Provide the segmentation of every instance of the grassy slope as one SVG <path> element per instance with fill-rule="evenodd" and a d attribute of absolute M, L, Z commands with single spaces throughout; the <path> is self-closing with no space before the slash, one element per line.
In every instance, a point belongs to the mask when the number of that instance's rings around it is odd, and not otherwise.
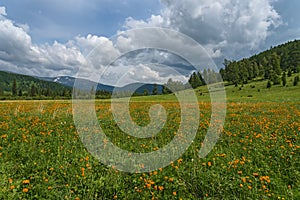
<path fill-rule="evenodd" d="M 226 98 L 227 102 L 288 102 L 296 102 L 300 101 L 300 84 L 297 86 L 293 86 L 293 82 L 295 75 L 291 77 L 287 77 L 287 84 L 286 88 L 281 85 L 273 85 L 270 89 L 266 88 L 267 84 L 267 81 L 258 81 L 236 87 L 234 85 L 230 85 L 225 87 L 226 93 Z M 135 101 L 176 101 L 176 97 L 172 94 L 168 95 L 151 96 L 143 97 L 133 97 L 132 100 Z M 201 86 L 195 90 L 195 94 L 196 93 L 200 102 L 205 102 L 210 101 L 210 96 L 208 90 L 206 86 Z"/>

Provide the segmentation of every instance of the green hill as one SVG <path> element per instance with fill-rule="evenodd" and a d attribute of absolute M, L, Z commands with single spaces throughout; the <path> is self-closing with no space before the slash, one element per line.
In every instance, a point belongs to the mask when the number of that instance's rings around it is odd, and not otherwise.
<path fill-rule="evenodd" d="M 239 61 L 230 61 L 225 59 L 224 64 L 225 68 L 220 70 L 220 74 L 221 74 L 224 80 L 236 85 L 240 84 L 244 84 L 256 79 L 270 80 L 271 84 L 276 85 L 283 83 L 285 86 L 284 76 L 290 77 L 294 74 L 300 73 L 300 40 L 294 40 L 281 45 L 275 47 L 271 47 L 270 49 L 249 58 L 245 58 Z"/>
<path fill-rule="evenodd" d="M 0 95 L 2 99 L 26 98 L 36 98 L 41 99 L 48 98 L 55 98 L 70 97 L 71 95 L 72 88 L 57 83 L 45 81 L 31 76 L 24 75 L 12 73 L 8 72 L 0 71 Z"/>

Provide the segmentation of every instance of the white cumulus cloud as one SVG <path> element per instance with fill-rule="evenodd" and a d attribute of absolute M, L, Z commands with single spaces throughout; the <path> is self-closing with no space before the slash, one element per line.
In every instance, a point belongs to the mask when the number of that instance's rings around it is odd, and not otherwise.
<path fill-rule="evenodd" d="M 180 1 L 162 0 L 162 3 L 166 5 L 166 9 L 162 10 L 161 15 L 150 17 L 147 21 L 136 20 L 129 17 L 126 21 L 126 26 L 132 28 L 141 28 L 151 26 L 161 26 L 174 29 L 186 34 L 207 47 L 208 51 L 213 58 L 221 57 L 225 55 L 234 56 L 238 52 L 246 54 L 251 50 L 258 49 L 263 42 L 264 42 L 271 32 L 272 28 L 277 27 L 282 24 L 281 18 L 272 5 L 273 0 L 249 0 L 245 1 L 233 0 L 217 0 L 213 1 L 205 0 L 184 0 Z"/>

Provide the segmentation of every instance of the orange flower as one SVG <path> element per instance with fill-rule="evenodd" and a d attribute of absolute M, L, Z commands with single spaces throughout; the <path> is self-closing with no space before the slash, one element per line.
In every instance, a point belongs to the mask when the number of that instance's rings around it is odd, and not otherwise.
<path fill-rule="evenodd" d="M 175 196 L 178 194 L 174 191 L 173 194 Z"/>
<path fill-rule="evenodd" d="M 253 173 L 253 177 L 254 175 L 256 177 L 260 175 L 257 173 Z"/>
<path fill-rule="evenodd" d="M 210 167 L 212 164 L 213 163 L 209 162 L 206 164 Z"/>
<path fill-rule="evenodd" d="M 24 188 L 22 191 L 25 193 L 26 193 L 30 190 L 28 188 Z"/>
<path fill-rule="evenodd" d="M 29 184 L 30 182 L 30 180 L 25 180 L 24 179 L 23 184 Z"/>

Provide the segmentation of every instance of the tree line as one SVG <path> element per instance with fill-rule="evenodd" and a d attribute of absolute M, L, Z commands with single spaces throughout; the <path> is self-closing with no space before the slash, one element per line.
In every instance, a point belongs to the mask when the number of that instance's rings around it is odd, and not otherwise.
<path fill-rule="evenodd" d="M 245 84 L 255 79 L 268 80 L 268 86 L 273 85 L 277 85 L 282 84 L 284 87 L 286 84 L 286 76 L 290 77 L 294 74 L 300 72 L 300 40 L 295 40 L 278 46 L 276 47 L 272 47 L 268 50 L 261 53 L 253 56 L 249 58 L 245 58 L 239 61 L 224 60 L 224 67 L 220 70 L 223 80 L 236 85 L 241 84 Z M 299 78 L 295 78 L 294 85 L 298 84 L 297 79 Z"/>

